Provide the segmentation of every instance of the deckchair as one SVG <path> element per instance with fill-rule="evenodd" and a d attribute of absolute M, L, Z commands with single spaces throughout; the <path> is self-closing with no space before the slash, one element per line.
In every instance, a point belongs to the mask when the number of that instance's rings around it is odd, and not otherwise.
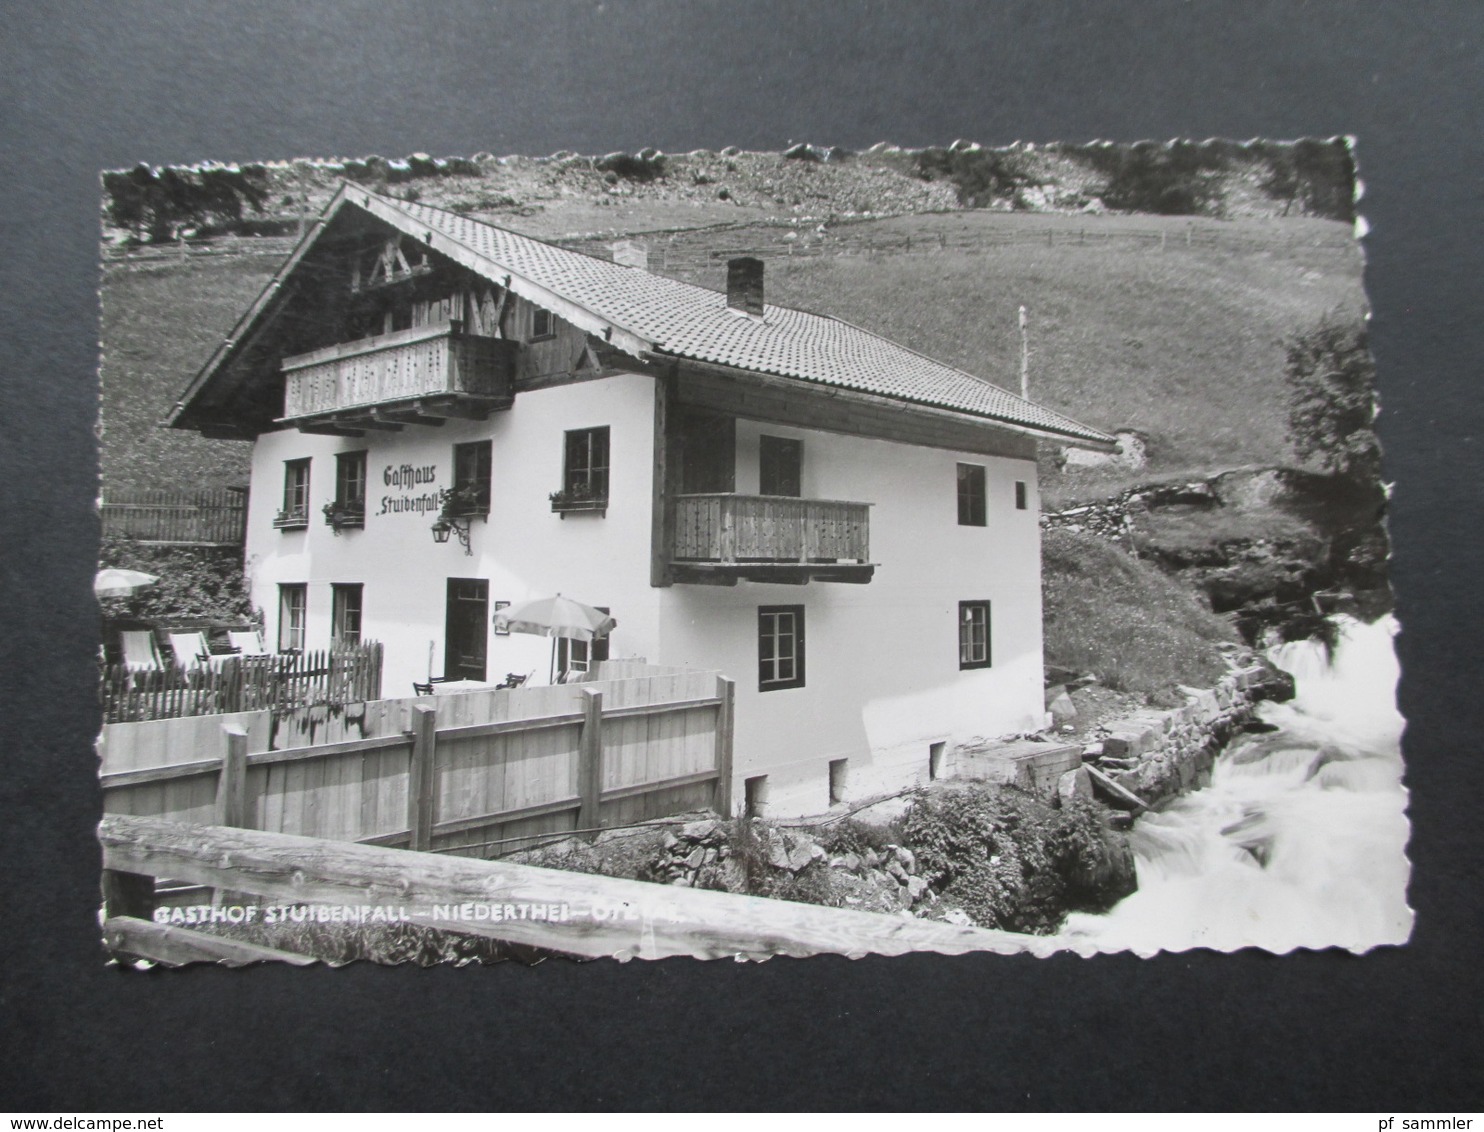
<path fill-rule="evenodd" d="M 211 666 L 211 654 L 205 633 L 200 631 L 194 632 L 172 633 L 168 634 L 177 667 L 185 669 L 201 666 Z"/>
<path fill-rule="evenodd" d="M 155 641 L 153 632 L 149 630 L 126 630 L 121 632 L 121 642 L 125 669 L 130 672 L 163 671 L 163 667 Z"/>
<path fill-rule="evenodd" d="M 228 635 L 231 646 L 241 656 L 263 656 L 268 655 L 268 651 L 264 645 L 260 632 L 256 630 L 248 631 L 229 631 Z"/>

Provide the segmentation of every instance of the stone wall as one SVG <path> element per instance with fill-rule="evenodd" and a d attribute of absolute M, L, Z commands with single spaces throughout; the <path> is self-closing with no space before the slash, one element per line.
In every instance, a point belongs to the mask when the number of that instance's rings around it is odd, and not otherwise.
<path fill-rule="evenodd" d="M 1292 695 L 1290 683 L 1284 696 L 1283 683 L 1272 668 L 1256 664 L 1231 672 L 1210 689 L 1180 688 L 1188 700 L 1183 706 L 1170 710 L 1141 712 L 1106 725 L 1106 736 L 1083 752 L 1085 757 L 1120 785 L 1150 805 L 1170 797 L 1208 785 L 1215 759 L 1234 732 L 1251 719 L 1256 703 L 1267 698 L 1282 699 Z"/>

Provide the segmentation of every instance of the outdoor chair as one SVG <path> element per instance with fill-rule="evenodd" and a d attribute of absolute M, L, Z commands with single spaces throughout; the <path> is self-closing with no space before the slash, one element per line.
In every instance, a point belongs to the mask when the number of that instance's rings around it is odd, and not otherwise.
<path fill-rule="evenodd" d="M 511 689 L 517 688 L 523 685 L 530 679 L 531 673 L 507 673 L 504 681 L 496 685 L 496 690 Z"/>
<path fill-rule="evenodd" d="M 155 640 L 153 632 L 149 630 L 125 630 L 120 633 L 124 667 L 131 673 L 163 671 L 164 667 Z"/>
<path fill-rule="evenodd" d="M 203 666 L 208 667 L 213 663 L 205 632 L 194 632 L 172 633 L 168 634 L 171 647 L 177 667 L 184 669 Z"/>
<path fill-rule="evenodd" d="M 261 633 L 255 629 L 248 631 L 228 631 L 228 637 L 232 648 L 241 656 L 264 656 L 269 655 L 262 639 Z"/>
<path fill-rule="evenodd" d="M 434 687 L 432 682 L 426 683 L 422 683 L 414 681 L 413 683 L 414 691 L 416 696 L 430 696 L 434 694 Z"/>

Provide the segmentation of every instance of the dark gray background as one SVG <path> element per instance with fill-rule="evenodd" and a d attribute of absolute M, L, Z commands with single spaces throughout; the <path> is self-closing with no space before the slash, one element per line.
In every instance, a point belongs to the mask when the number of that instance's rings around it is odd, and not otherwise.
<path fill-rule="evenodd" d="M 0 1104 L 41 1110 L 329 1107 L 725 1106 L 966 1106 L 1000 1108 L 1477 1108 L 1480 1102 L 1480 550 L 1481 191 L 1484 187 L 1480 78 L 1484 8 L 1461 3 L 773 3 L 306 3 L 200 1 L 193 3 L 7 3 L 0 27 L 0 437 L 0 578 L 6 609 L 0 641 L 0 838 L 3 845 Z M 89 589 L 94 554 L 97 169 L 131 164 L 337 155 L 780 147 L 791 139 L 846 145 L 1113 139 L 1336 135 L 1358 135 L 1379 363 L 1400 606 L 1417 928 L 1413 944 L 1363 957 L 1329 953 L 1031 959 L 989 957 L 585 965 L 551 962 L 535 969 L 118 972 L 104 969 L 96 944 L 95 615 Z"/>

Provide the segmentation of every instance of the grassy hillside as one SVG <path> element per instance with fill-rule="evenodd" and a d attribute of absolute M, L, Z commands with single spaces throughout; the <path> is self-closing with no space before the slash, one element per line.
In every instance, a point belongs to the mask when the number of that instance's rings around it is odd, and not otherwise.
<path fill-rule="evenodd" d="M 193 433 L 161 428 L 159 424 L 177 397 L 270 278 L 278 259 L 270 256 L 227 256 L 148 264 L 109 264 L 103 272 L 100 381 L 101 387 L 101 461 L 104 490 L 216 487 L 246 484 L 250 446 L 241 442 L 205 440 Z"/>
<path fill-rule="evenodd" d="M 1224 674 L 1220 645 L 1238 642 L 1236 628 L 1204 607 L 1190 588 L 1115 545 L 1092 535 L 1053 529 L 1043 536 L 1045 661 L 1078 672 L 1095 672 L 1106 686 L 1118 691 L 1144 694 L 1163 704 L 1180 703 L 1173 685 L 1210 686 Z"/>

